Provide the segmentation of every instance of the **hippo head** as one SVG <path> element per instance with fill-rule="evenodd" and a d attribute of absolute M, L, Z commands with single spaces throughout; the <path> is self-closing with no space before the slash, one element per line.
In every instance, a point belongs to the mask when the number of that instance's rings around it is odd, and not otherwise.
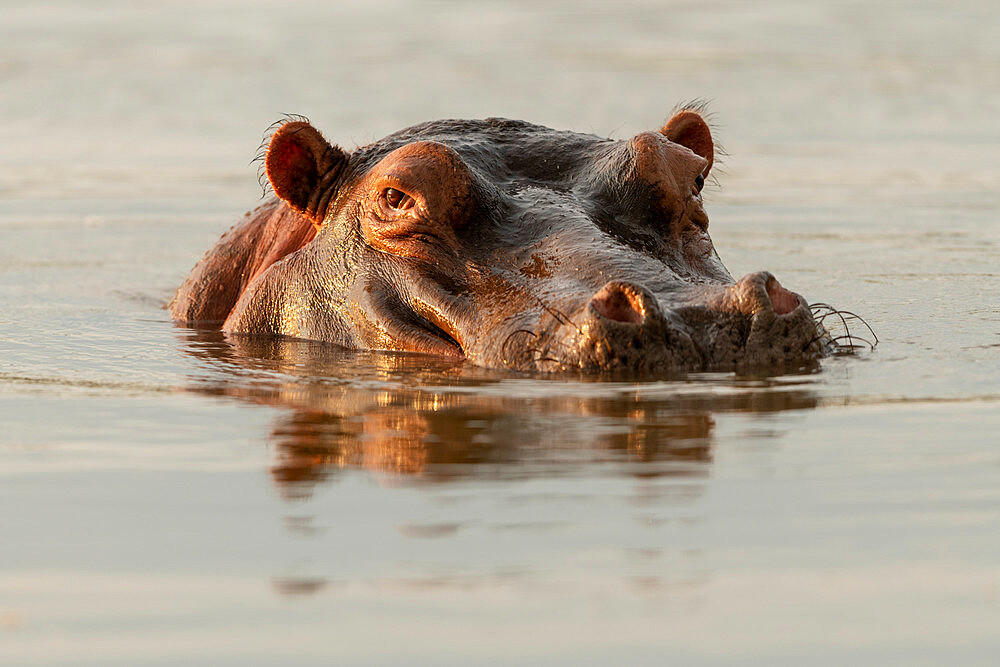
<path fill-rule="evenodd" d="M 824 353 L 824 335 L 802 297 L 783 288 L 771 274 L 758 271 L 735 281 L 719 259 L 709 234 L 701 193 L 716 155 L 709 127 L 695 110 L 682 110 L 661 128 L 618 141 L 503 119 L 437 121 L 411 127 L 350 153 L 330 144 L 307 121 L 291 120 L 274 131 L 266 152 L 265 172 L 286 213 L 313 224 L 316 236 L 261 271 L 242 290 L 225 319 L 224 330 L 239 333 L 271 333 L 333 342 L 349 348 L 410 351 L 464 358 L 477 365 L 535 371 L 631 371 L 661 373 L 811 365 Z"/>

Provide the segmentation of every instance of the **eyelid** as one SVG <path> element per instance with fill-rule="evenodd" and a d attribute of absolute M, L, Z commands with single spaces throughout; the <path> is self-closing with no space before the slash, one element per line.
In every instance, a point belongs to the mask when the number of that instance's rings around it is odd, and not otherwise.
<path fill-rule="evenodd" d="M 421 198 L 418 195 L 419 189 L 413 182 L 414 178 L 405 178 L 406 174 L 402 177 L 396 173 L 390 172 L 382 175 L 374 182 L 374 188 L 379 197 L 384 197 L 387 190 L 391 188 L 411 197 L 415 201 L 419 202 Z"/>
<path fill-rule="evenodd" d="M 382 192 L 381 196 L 385 199 L 390 208 L 400 211 L 411 209 L 416 203 L 415 198 L 403 190 L 391 187 L 386 187 Z M 392 200 L 398 201 L 394 204 Z"/>
<path fill-rule="evenodd" d="M 423 218 L 425 214 L 422 198 L 410 193 L 396 178 L 384 178 L 379 180 L 377 187 L 373 193 L 374 197 L 376 215 L 384 220 L 388 220 L 408 218 Z M 404 197 L 400 201 L 406 204 L 402 207 L 393 207 L 387 195 L 389 190 L 396 190 Z"/>

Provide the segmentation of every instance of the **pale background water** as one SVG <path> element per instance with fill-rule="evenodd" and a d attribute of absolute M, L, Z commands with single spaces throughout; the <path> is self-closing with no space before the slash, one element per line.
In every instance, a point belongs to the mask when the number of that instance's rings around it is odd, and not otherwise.
<path fill-rule="evenodd" d="M 0 664 L 998 664 L 1000 655 L 1000 9 L 995 2 L 436 2 L 220 2 L 0 2 Z M 330 139 L 349 147 L 433 118 L 503 116 L 618 138 L 659 126 L 676 102 L 709 99 L 726 157 L 706 198 L 717 249 L 734 275 L 767 268 L 797 292 L 863 314 L 882 340 L 873 354 L 827 360 L 817 374 L 770 377 L 698 376 L 685 381 L 628 383 L 536 379 L 466 368 L 416 356 L 339 353 L 312 343 L 234 346 L 218 335 L 175 328 L 161 307 L 201 254 L 260 196 L 251 160 L 263 130 L 284 111 L 306 114 Z"/>

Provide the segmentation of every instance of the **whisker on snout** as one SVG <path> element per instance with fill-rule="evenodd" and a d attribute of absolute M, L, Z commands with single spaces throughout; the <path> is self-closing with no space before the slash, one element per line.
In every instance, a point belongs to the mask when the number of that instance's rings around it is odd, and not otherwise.
<path fill-rule="evenodd" d="M 539 345 L 527 345 L 512 357 L 509 352 L 509 347 L 517 334 L 526 334 L 537 341 L 541 337 L 538 333 L 525 329 L 517 329 L 506 337 L 501 347 L 504 361 L 508 366 L 518 367 L 518 358 L 528 360 L 535 364 L 542 362 L 562 365 L 564 360 L 547 355 Z M 554 344 L 550 343 L 550 350 L 567 354 L 571 351 L 563 342 L 555 342 Z"/>
<path fill-rule="evenodd" d="M 509 346 L 516 335 L 521 334 L 526 334 L 536 339 L 538 338 L 538 334 L 526 329 L 519 329 L 512 332 L 506 337 L 501 345 L 501 350 L 502 358 L 506 360 L 510 359 L 509 350 Z M 530 352 L 533 348 L 527 345 L 526 350 Z"/>
<path fill-rule="evenodd" d="M 576 331 L 582 335 L 583 333 L 579 326 L 572 321 L 569 317 L 554 307 L 547 304 L 539 297 L 534 297 L 541 307 L 560 323 L 561 325 L 573 327 Z"/>
<path fill-rule="evenodd" d="M 541 361 L 559 364 L 563 363 L 559 360 L 551 357 L 543 356 L 538 356 L 540 357 L 535 357 L 535 361 Z"/>
<path fill-rule="evenodd" d="M 830 339 L 829 343 L 835 348 L 832 353 L 837 356 L 842 355 L 849 355 L 868 347 L 869 350 L 874 349 L 873 343 L 864 338 L 848 335 L 844 335 Z M 846 344 L 840 341 L 847 340 Z"/>
<path fill-rule="evenodd" d="M 818 342 L 823 345 L 827 353 L 835 356 L 850 355 L 855 354 L 865 349 L 872 350 L 878 345 L 879 339 L 869 324 L 860 316 L 852 312 L 838 309 L 826 303 L 816 303 L 808 305 L 816 326 L 823 332 L 810 342 L 806 347 Z M 858 322 L 868 331 L 866 335 L 859 335 L 852 330 L 852 324 L 857 329 Z"/>
<path fill-rule="evenodd" d="M 536 364 L 541 362 L 555 364 L 561 368 L 566 368 L 566 360 L 572 358 L 573 352 L 569 345 L 562 341 L 551 341 L 544 352 L 542 346 L 529 346 L 526 351 L 529 357 Z M 563 356 L 561 358 L 556 358 L 548 355 L 554 352 Z"/>

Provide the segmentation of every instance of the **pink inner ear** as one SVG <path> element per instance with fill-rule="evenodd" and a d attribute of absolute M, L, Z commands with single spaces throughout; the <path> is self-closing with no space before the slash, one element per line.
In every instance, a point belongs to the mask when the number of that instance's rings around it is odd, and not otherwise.
<path fill-rule="evenodd" d="M 307 211 L 313 190 L 316 186 L 318 178 L 317 166 L 310 150 L 297 141 L 293 132 L 286 132 L 283 127 L 272 140 L 268 150 L 266 166 L 267 175 L 277 195 L 295 210 L 302 213 Z"/>
<path fill-rule="evenodd" d="M 714 144 L 709 127 L 698 113 L 691 111 L 681 111 L 673 116 L 660 131 L 665 136 L 672 142 L 685 146 L 709 162 L 702 174 L 707 175 L 714 161 Z"/>

